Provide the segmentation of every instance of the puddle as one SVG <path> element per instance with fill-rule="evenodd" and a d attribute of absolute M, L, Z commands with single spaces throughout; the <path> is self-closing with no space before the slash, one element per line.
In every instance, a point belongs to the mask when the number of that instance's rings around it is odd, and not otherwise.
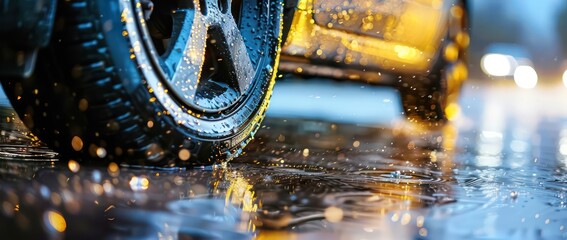
<path fill-rule="evenodd" d="M 507 239 L 562 239 L 566 237 L 567 213 L 566 174 L 561 162 L 544 158 L 525 160 L 522 166 L 514 162 L 514 155 L 498 155 L 500 165 L 495 167 L 481 165 L 475 158 L 484 154 L 467 139 L 478 139 L 481 132 L 466 132 L 459 136 L 461 144 L 453 150 L 446 150 L 454 136 L 447 136 L 451 131 L 424 136 L 409 136 L 397 127 L 385 128 L 302 120 L 269 118 L 243 156 L 227 166 L 188 170 L 157 170 L 112 166 L 105 168 L 80 165 L 71 167 L 57 160 L 57 155 L 37 142 L 18 121 L 3 122 L 0 138 L 0 232 L 7 233 L 7 237 L 22 239 L 73 239 L 85 237 L 95 239 L 304 239 L 447 239 L 470 238 Z M 1 109 L 1 117 L 12 116 L 9 110 Z"/>
<path fill-rule="evenodd" d="M 13 109 L 7 105 L 8 103 L 0 100 L 0 161 L 57 161 L 57 154 L 41 144 L 37 138 L 30 133 L 19 118 L 17 116 Z"/>

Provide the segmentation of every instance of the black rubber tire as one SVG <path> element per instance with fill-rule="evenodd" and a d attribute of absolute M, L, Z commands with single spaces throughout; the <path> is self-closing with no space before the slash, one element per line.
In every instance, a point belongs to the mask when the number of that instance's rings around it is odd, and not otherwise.
<path fill-rule="evenodd" d="M 401 95 L 404 114 L 409 122 L 416 123 L 427 128 L 434 128 L 441 127 L 447 122 L 446 107 L 451 103 L 456 103 L 462 83 L 466 78 L 466 73 L 458 79 L 451 79 L 451 74 L 458 69 L 466 72 L 467 52 L 468 41 L 465 47 L 455 43 L 459 31 L 463 32 L 468 37 L 469 27 L 468 29 L 467 9 L 462 0 L 459 4 L 464 11 L 464 15 L 459 23 L 454 28 L 454 22 L 447 22 L 447 35 L 442 41 L 438 51 L 436 60 L 431 69 L 427 75 L 421 75 L 401 76 L 396 86 Z M 454 60 L 447 60 L 444 56 L 444 51 L 449 45 L 458 46 L 458 57 Z"/>
<path fill-rule="evenodd" d="M 132 59 L 133 42 L 123 36 L 124 26 L 120 8 L 122 0 L 71 0 L 58 2 L 54 32 L 50 46 L 40 51 L 34 75 L 28 79 L 13 79 L 3 82 L 5 91 L 22 120 L 43 142 L 63 155 L 63 159 L 73 159 L 105 164 L 109 162 L 150 166 L 179 167 L 220 163 L 239 155 L 241 150 L 252 138 L 264 116 L 271 94 L 276 74 L 277 61 L 279 57 L 282 5 L 283 0 L 263 2 L 274 16 L 264 29 L 257 29 L 259 38 L 264 38 L 265 44 L 259 49 L 264 55 L 258 65 L 265 66 L 255 76 L 256 81 L 250 87 L 247 94 L 229 112 L 217 113 L 193 113 L 184 117 L 193 124 L 177 122 L 168 106 L 182 107 L 179 102 L 163 103 L 156 99 L 156 92 L 149 86 L 141 66 Z M 201 124 L 224 127 L 206 129 Z"/>
<path fill-rule="evenodd" d="M 286 42 L 289 31 L 290 31 L 294 16 L 297 10 L 299 0 L 285 0 L 283 14 L 283 20 L 282 39 L 282 43 Z"/>

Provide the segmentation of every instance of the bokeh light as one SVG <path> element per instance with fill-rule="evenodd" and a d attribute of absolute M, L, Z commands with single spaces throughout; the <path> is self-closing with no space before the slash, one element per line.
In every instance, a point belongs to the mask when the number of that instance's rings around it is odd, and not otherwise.
<path fill-rule="evenodd" d="M 516 64 L 514 58 L 510 56 L 501 54 L 487 54 L 482 57 L 481 62 L 481 67 L 484 72 L 489 75 L 498 77 L 510 75 L 515 70 L 513 69 Z"/>
<path fill-rule="evenodd" d="M 538 79 L 538 77 L 536 72 L 534 68 L 530 66 L 518 66 L 514 72 L 514 80 L 518 87 L 528 89 L 533 88 L 537 85 Z"/>

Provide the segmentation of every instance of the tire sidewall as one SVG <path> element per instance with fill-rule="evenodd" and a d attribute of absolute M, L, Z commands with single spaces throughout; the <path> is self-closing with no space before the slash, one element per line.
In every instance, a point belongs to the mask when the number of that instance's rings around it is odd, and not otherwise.
<path fill-rule="evenodd" d="M 134 106 L 144 121 L 153 121 L 155 127 L 148 129 L 148 134 L 158 141 L 162 148 L 188 148 L 195 144 L 202 149 L 213 148 L 213 152 L 198 150 L 200 156 L 213 155 L 207 159 L 217 158 L 221 155 L 233 155 L 248 142 L 250 137 L 257 129 L 265 113 L 273 87 L 275 75 L 275 67 L 279 53 L 279 33 L 281 26 L 281 19 L 274 18 L 278 20 L 270 23 L 264 31 L 270 31 L 263 47 L 265 54 L 260 62 L 260 66 L 266 66 L 258 69 L 254 83 L 247 93 L 234 109 L 228 114 L 215 119 L 206 118 L 204 114 L 190 113 L 167 92 L 172 90 L 167 88 L 159 74 L 146 66 L 152 65 L 152 60 L 148 54 L 148 49 L 141 49 L 132 59 L 132 49 L 136 47 L 136 41 L 142 41 L 140 31 L 133 35 L 133 30 L 127 28 L 123 18 L 125 11 L 135 11 L 132 4 L 128 1 L 108 0 L 94 0 L 93 10 L 99 11 L 101 26 L 110 51 L 111 59 L 124 89 L 128 93 Z M 281 12 L 281 4 L 268 3 L 270 13 L 279 16 Z M 128 31 L 128 35 L 124 37 L 124 31 Z"/>

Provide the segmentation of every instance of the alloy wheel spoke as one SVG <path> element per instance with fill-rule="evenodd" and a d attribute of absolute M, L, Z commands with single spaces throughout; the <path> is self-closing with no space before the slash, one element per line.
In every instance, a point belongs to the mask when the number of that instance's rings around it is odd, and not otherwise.
<path fill-rule="evenodd" d="M 207 26 L 202 15 L 197 11 L 189 9 L 176 10 L 172 15 L 174 24 L 171 41 L 172 45 L 164 57 L 164 62 L 170 72 L 171 82 L 176 89 L 180 90 L 179 94 L 184 98 L 192 101 L 195 95 L 199 81 L 199 76 L 203 67 L 207 30 Z"/>
<path fill-rule="evenodd" d="M 224 35 L 226 39 L 226 43 L 230 46 L 229 48 L 231 60 L 233 64 L 234 72 L 239 89 L 241 94 L 245 92 L 251 83 L 253 78 L 255 74 L 255 71 L 253 66 L 245 44 L 240 32 L 233 18 L 231 18 L 226 22 L 231 23 L 225 25 L 222 29 Z"/>
<path fill-rule="evenodd" d="M 159 62 L 173 94 L 190 107 L 209 112 L 226 109 L 237 101 L 239 97 L 244 95 L 251 85 L 256 74 L 256 68 L 249 49 L 239 27 L 238 22 L 242 14 L 243 1 L 221 0 L 179 0 L 171 2 L 156 2 L 156 8 L 154 12 L 155 18 L 150 20 L 152 26 L 150 33 L 159 56 Z M 254 14 L 254 10 L 246 14 Z"/>
<path fill-rule="evenodd" d="M 230 10 L 224 8 L 231 5 L 230 1 L 222 0 L 208 0 L 208 8 L 207 21 L 210 26 L 209 36 L 212 37 L 217 44 L 216 48 L 220 55 L 225 56 L 228 65 L 226 70 L 230 79 L 227 79 L 227 83 L 233 87 L 242 95 L 249 87 L 255 74 L 255 70 L 251 60 L 243 38 L 236 22 Z"/>

